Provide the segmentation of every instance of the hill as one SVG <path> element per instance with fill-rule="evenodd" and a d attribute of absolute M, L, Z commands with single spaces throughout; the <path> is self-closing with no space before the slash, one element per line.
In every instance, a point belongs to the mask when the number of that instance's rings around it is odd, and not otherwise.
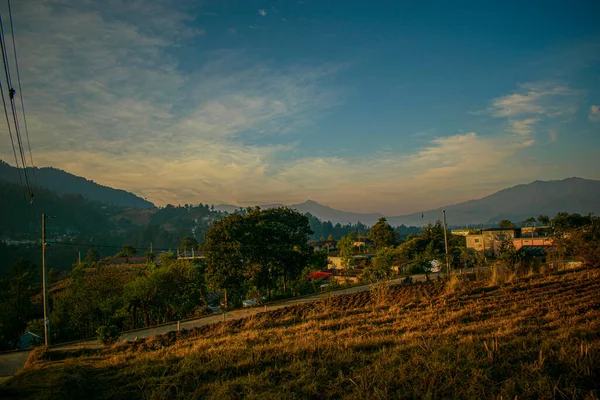
<path fill-rule="evenodd" d="M 407 215 L 388 218 L 388 222 L 393 225 L 414 225 L 419 226 L 442 218 L 442 209 L 446 210 L 448 225 L 487 224 L 494 224 L 505 218 L 517 223 L 521 222 L 531 216 L 536 217 L 541 214 L 552 217 L 561 212 L 578 213 L 586 215 L 590 213 L 600 214 L 600 181 L 577 178 L 569 178 L 563 180 L 537 181 L 512 187 L 502 190 L 478 200 L 472 200 L 457 204 Z"/>
<path fill-rule="evenodd" d="M 506 275 L 512 282 L 491 284 L 488 277 L 475 281 L 452 279 L 450 284 L 439 282 L 376 288 L 366 292 L 334 297 L 259 314 L 242 319 L 120 344 L 100 350 L 47 351 L 42 348 L 32 353 L 25 368 L 0 389 L 3 398 L 274 398 L 556 398 L 598 398 L 600 387 L 600 300 L 597 295 L 600 285 L 600 268 L 589 268 L 520 276 Z"/>
<path fill-rule="evenodd" d="M 368 225 L 374 224 L 383 214 L 374 213 L 370 214 L 366 214 L 350 212 L 335 209 L 312 200 L 308 200 L 302 203 L 294 204 L 287 206 L 297 210 L 303 214 L 309 213 L 323 222 L 328 221 L 332 222 L 334 224 L 339 223 L 343 225 L 350 223 L 355 224 L 358 222 Z M 220 204 L 214 207 L 220 211 L 230 213 L 240 208 L 241 207 L 229 204 Z M 263 209 L 284 206 L 284 204 L 277 203 L 275 204 L 271 204 L 259 205 Z"/>
<path fill-rule="evenodd" d="M 98 184 L 90 180 L 74 175 L 62 170 L 50 167 L 37 168 L 35 168 L 35 176 L 40 187 L 53 191 L 60 195 L 69 194 L 81 195 L 91 201 L 131 208 L 154 208 L 154 204 L 132 193 L 120 189 L 116 189 Z M 11 183 L 19 183 L 19 177 L 17 169 L 0 160 L 0 181 Z M 34 172 L 32 168 L 28 168 L 28 175 L 33 176 Z"/>

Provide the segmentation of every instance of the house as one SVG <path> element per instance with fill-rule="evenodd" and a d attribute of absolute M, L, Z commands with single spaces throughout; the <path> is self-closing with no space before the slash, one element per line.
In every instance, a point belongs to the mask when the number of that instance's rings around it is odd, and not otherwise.
<path fill-rule="evenodd" d="M 490 228 L 482 230 L 479 234 L 470 234 L 466 236 L 466 245 L 467 249 L 473 252 L 482 252 L 488 255 L 494 255 L 498 250 L 502 242 L 507 239 L 511 240 L 516 250 L 526 247 L 550 247 L 554 245 L 553 239 L 546 237 L 536 237 L 535 231 L 531 231 L 527 230 L 524 236 L 522 228 Z"/>
<path fill-rule="evenodd" d="M 307 243 L 316 251 L 323 250 L 325 250 L 329 252 L 335 249 L 336 247 L 337 241 L 335 240 L 330 240 L 318 241 L 314 240 Z"/>
<path fill-rule="evenodd" d="M 337 269 L 335 270 L 343 269 L 342 262 L 342 257 L 338 256 L 328 256 L 328 262 L 332 269 Z M 355 254 L 353 257 L 355 265 L 362 261 L 370 260 L 371 259 L 377 255 L 373 254 Z"/>
<path fill-rule="evenodd" d="M 356 247 L 376 247 L 375 243 L 370 240 L 371 239 L 365 238 L 358 238 L 353 242 L 353 246 Z"/>

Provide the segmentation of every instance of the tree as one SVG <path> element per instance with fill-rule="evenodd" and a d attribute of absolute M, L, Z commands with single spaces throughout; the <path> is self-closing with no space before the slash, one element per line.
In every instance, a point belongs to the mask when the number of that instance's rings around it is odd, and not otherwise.
<path fill-rule="evenodd" d="M 372 267 L 373 273 L 376 279 L 385 279 L 389 278 L 392 274 L 392 267 L 397 259 L 397 253 L 394 248 L 390 247 L 380 247 L 377 251 L 376 255 L 373 259 Z"/>
<path fill-rule="evenodd" d="M 207 276 L 211 285 L 215 288 L 224 291 L 225 297 L 232 294 L 237 296 L 245 294 L 248 284 L 254 286 L 258 291 L 270 294 L 280 278 L 284 294 L 287 290 L 288 282 L 299 277 L 304 268 L 309 264 L 313 249 L 306 243 L 311 232 L 307 216 L 286 207 L 278 207 L 265 210 L 256 207 L 247 209 L 245 214 L 234 214 L 214 223 L 206 234 L 206 244 L 203 248 L 207 259 Z"/>
<path fill-rule="evenodd" d="M 123 245 L 121 254 L 122 254 L 123 257 L 129 257 L 135 255 L 137 252 L 136 248 L 134 246 L 130 245 Z"/>
<path fill-rule="evenodd" d="M 377 247 L 381 247 L 392 246 L 396 243 L 395 231 L 387 222 L 386 218 L 381 217 L 376 224 L 372 226 L 370 231 L 368 235 L 369 239 L 375 243 Z"/>
<path fill-rule="evenodd" d="M 186 236 L 181 239 L 180 246 L 180 250 L 184 252 L 194 250 L 198 248 L 198 242 L 195 238 L 190 236 Z"/>
<path fill-rule="evenodd" d="M 503 262 L 503 264 L 513 270 L 515 266 L 519 259 L 519 254 L 515 247 L 513 242 L 511 238 L 507 237 L 501 241 L 500 245 L 497 251 L 497 258 Z"/>
<path fill-rule="evenodd" d="M 353 242 L 352 238 L 348 237 L 343 237 L 338 241 L 337 245 L 340 255 L 342 268 L 347 271 L 354 267 L 354 249 Z"/>
<path fill-rule="evenodd" d="M 509 229 L 516 228 L 516 226 L 514 223 L 507 219 L 504 219 L 500 221 L 498 225 L 499 227 L 505 229 Z"/>
<path fill-rule="evenodd" d="M 89 248 L 87 252 L 86 256 L 83 262 L 89 266 L 91 266 L 92 265 L 100 259 L 100 255 L 98 251 L 92 248 Z"/>
<path fill-rule="evenodd" d="M 533 226 L 535 224 L 536 220 L 537 219 L 533 217 L 529 217 L 523 222 L 524 226 Z"/>
<path fill-rule="evenodd" d="M 549 217 L 545 215 L 539 215 L 537 219 L 537 220 L 541 225 L 545 226 L 549 225 L 550 221 Z"/>
<path fill-rule="evenodd" d="M 0 348 L 5 349 L 14 349 L 20 336 L 26 327 L 33 310 L 31 299 L 33 292 L 31 287 L 35 278 L 34 267 L 32 263 L 22 259 L 15 262 L 9 272 L 8 276 L 4 279 L 0 280 L 0 309 Z"/>

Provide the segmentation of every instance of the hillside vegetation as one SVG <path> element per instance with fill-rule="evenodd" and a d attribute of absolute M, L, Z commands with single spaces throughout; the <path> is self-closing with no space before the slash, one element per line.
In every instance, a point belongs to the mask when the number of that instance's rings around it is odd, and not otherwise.
<path fill-rule="evenodd" d="M 330 298 L 315 302 L 256 315 L 248 318 L 116 345 L 107 349 L 70 352 L 38 350 L 33 353 L 24 369 L 4 386 L 0 395 L 18 398 L 249 398 L 424 398 L 598 398 L 600 349 L 600 268 L 584 268 L 518 277 L 513 274 L 478 277 L 477 281 L 455 278 L 450 280 L 392 287 L 378 286 L 367 292 Z"/>

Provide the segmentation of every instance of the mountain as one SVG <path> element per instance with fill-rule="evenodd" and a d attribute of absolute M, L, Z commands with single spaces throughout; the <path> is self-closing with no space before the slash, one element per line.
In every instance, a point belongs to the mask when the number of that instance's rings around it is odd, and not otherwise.
<path fill-rule="evenodd" d="M 295 209 L 303 214 L 309 213 L 322 221 L 330 221 L 334 224 L 339 223 L 343 225 L 349 222 L 355 224 L 359 221 L 367 225 L 374 224 L 383 214 L 374 213 L 372 214 L 365 214 L 342 211 L 324 205 L 312 200 L 308 200 L 304 202 L 296 204 L 289 205 L 289 207 Z M 241 207 L 229 204 L 220 204 L 214 207 L 219 211 L 231 213 L 240 208 Z M 266 209 L 276 207 L 285 206 L 284 204 L 277 203 L 273 204 L 267 204 L 258 206 L 262 209 Z"/>
<path fill-rule="evenodd" d="M 323 205 L 311 200 L 309 200 L 302 203 L 291 205 L 290 207 L 295 209 L 302 213 L 309 213 L 323 221 L 330 221 L 335 224 L 336 223 L 346 224 L 350 222 L 354 224 L 359 221 L 362 223 L 369 225 L 374 224 L 383 215 L 378 213 L 366 214 L 347 212 L 339 210 Z"/>
<path fill-rule="evenodd" d="M 600 181 L 577 178 L 569 178 L 563 180 L 537 181 L 508 188 L 477 200 L 472 200 L 457 204 L 407 215 L 388 218 L 388 222 L 393 225 L 413 225 L 420 226 L 429 222 L 433 223 L 438 219 L 442 220 L 442 210 L 445 209 L 447 222 L 449 226 L 460 226 L 470 224 L 494 224 L 503 219 L 508 219 L 518 224 L 529 217 L 536 217 L 541 214 L 547 215 L 551 218 L 560 212 L 587 214 L 591 213 L 600 214 Z"/>
<path fill-rule="evenodd" d="M 50 167 L 34 168 L 37 181 L 40 187 L 53 191 L 59 195 L 70 194 L 76 194 L 81 195 L 90 201 L 99 202 L 131 208 L 154 208 L 154 204 L 132 193 L 120 189 L 116 189 L 98 184 L 90 180 L 74 175 L 62 170 Z M 0 160 L 0 181 L 11 183 L 20 183 L 18 169 Z M 34 177 L 34 172 L 32 168 L 28 168 L 27 171 L 30 177 Z"/>

